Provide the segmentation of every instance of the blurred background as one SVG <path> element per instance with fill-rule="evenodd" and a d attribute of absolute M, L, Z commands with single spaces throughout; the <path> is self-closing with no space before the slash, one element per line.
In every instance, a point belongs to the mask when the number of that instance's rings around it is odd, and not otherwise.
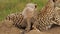
<path fill-rule="evenodd" d="M 32 2 L 32 3 L 36 3 L 38 6 L 38 10 L 40 10 L 47 2 L 47 0 L 0 0 L 0 21 L 4 19 L 7 15 L 12 13 L 21 12 L 24 8 L 26 4 Z"/>

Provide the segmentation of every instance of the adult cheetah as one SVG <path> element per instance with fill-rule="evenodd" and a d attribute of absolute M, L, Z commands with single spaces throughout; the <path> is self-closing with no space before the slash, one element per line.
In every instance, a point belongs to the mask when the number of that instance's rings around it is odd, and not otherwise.
<path fill-rule="evenodd" d="M 39 12 L 37 16 L 39 17 L 36 17 L 35 25 L 34 26 L 41 31 L 45 31 L 51 28 L 53 24 L 60 25 L 60 16 L 58 11 L 56 10 L 59 9 L 60 3 L 58 5 L 58 2 L 60 2 L 60 0 L 49 0 L 46 5 L 47 6 L 44 6 L 40 12 Z M 56 8 L 57 7 L 59 8 Z"/>

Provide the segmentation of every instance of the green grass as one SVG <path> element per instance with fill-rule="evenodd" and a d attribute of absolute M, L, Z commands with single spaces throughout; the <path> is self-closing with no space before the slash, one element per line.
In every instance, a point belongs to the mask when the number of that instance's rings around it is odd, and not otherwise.
<path fill-rule="evenodd" d="M 21 12 L 27 3 L 31 3 L 29 2 L 36 3 L 38 6 L 38 10 L 39 10 L 46 4 L 47 0 L 0 0 L 0 21 L 4 19 L 7 15 L 12 13 Z"/>

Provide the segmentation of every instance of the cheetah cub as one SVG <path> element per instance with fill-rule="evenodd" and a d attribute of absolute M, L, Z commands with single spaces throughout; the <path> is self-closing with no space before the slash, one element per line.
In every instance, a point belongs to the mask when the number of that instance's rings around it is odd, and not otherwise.
<path fill-rule="evenodd" d="M 22 13 L 23 17 L 24 15 L 24 19 L 26 19 L 27 23 L 26 32 L 30 31 L 31 25 L 31 20 L 34 15 L 35 17 L 35 13 L 36 11 L 37 5 L 33 3 L 28 3 L 24 9 Z"/>

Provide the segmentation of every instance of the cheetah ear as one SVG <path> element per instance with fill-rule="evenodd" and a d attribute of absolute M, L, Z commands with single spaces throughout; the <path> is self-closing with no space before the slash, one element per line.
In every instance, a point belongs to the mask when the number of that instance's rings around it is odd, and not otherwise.
<path fill-rule="evenodd" d="M 56 2 L 58 0 L 53 0 L 53 2 Z"/>

